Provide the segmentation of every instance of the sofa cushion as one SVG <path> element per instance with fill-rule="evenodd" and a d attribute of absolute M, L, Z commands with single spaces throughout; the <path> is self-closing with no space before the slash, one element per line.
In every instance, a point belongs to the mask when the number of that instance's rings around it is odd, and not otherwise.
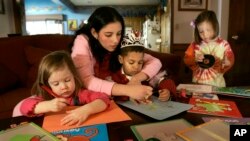
<path fill-rule="evenodd" d="M 51 52 L 51 51 L 45 49 L 33 47 L 32 46 L 28 46 L 24 48 L 25 53 L 26 57 L 27 60 L 30 66 L 29 71 L 28 69 L 28 73 L 27 86 L 30 87 L 31 87 L 35 81 L 37 76 L 38 68 L 40 62 L 42 58 L 43 57 L 47 54 Z"/>
<path fill-rule="evenodd" d="M 19 82 L 19 80 L 18 76 L 5 66 L 2 64 L 0 64 L 0 93 L 3 93 L 17 86 Z"/>

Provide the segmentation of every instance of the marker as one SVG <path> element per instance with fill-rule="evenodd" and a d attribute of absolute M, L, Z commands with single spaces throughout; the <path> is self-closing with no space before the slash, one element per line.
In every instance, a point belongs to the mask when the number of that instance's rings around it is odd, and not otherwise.
<path fill-rule="evenodd" d="M 40 87 L 44 90 L 51 95 L 56 98 L 64 98 L 56 94 L 48 87 L 46 85 L 40 84 Z M 65 103 L 66 105 L 70 105 L 66 102 L 62 102 Z"/>
<path fill-rule="evenodd" d="M 40 87 L 51 95 L 56 98 L 57 98 L 61 97 L 56 94 L 49 88 L 45 85 L 40 84 Z"/>

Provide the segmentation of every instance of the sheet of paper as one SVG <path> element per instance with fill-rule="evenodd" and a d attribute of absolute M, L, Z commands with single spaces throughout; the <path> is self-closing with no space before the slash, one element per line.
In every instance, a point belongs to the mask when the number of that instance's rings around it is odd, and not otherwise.
<path fill-rule="evenodd" d="M 50 132 L 56 131 L 69 129 L 79 127 L 91 125 L 101 124 L 105 123 L 118 122 L 122 121 L 131 120 L 131 119 L 117 104 L 113 101 L 112 100 L 110 107 L 106 111 L 92 115 L 81 125 L 79 126 L 73 125 L 75 126 L 64 126 L 60 125 L 60 120 L 66 115 L 65 111 L 64 111 L 57 113 L 52 113 L 45 115 L 43 123 L 43 128 Z M 70 107 L 66 110 L 72 109 L 72 107 Z"/>
<path fill-rule="evenodd" d="M 157 99 L 157 97 L 153 96 L 152 97 L 153 104 L 135 104 L 135 103 L 131 101 L 127 101 L 123 102 L 122 101 L 116 102 L 121 105 L 132 109 L 148 116 L 158 120 L 162 120 L 167 118 L 178 114 L 185 111 L 189 110 L 194 105 L 177 102 L 172 101 L 162 102 Z"/>

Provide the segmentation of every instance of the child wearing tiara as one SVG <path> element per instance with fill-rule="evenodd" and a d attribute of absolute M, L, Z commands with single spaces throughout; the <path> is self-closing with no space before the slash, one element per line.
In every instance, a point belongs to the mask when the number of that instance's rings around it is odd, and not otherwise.
<path fill-rule="evenodd" d="M 232 50 L 228 42 L 219 37 L 218 38 L 219 32 L 219 24 L 216 15 L 213 11 L 208 10 L 200 13 L 193 23 L 194 29 L 194 41 L 190 44 L 185 53 L 184 60 L 185 64 L 193 71 L 193 77 L 192 79 L 193 83 L 204 84 L 220 87 L 225 87 L 226 85 L 223 75 L 233 66 L 234 62 L 234 55 Z"/>
<path fill-rule="evenodd" d="M 144 64 L 144 55 L 150 55 L 145 53 L 144 52 L 144 46 L 142 42 L 141 41 L 140 34 L 131 32 L 133 33 L 131 33 L 124 37 L 124 39 L 121 44 L 121 51 L 119 56 L 118 57 L 119 62 L 122 64 L 121 70 L 117 72 L 112 75 L 112 79 L 113 81 L 118 83 L 125 84 L 129 83 L 131 78 L 133 76 L 141 71 Z M 165 101 L 169 100 L 171 96 L 175 97 L 176 91 L 176 87 L 174 81 L 165 77 L 166 75 L 166 71 L 161 71 L 163 72 L 160 72 L 148 81 L 143 81 L 142 84 L 152 86 L 159 97 L 158 99 L 161 101 Z M 122 96 L 123 97 L 115 97 L 115 99 L 122 100 L 126 100 L 130 99 L 127 97 Z"/>

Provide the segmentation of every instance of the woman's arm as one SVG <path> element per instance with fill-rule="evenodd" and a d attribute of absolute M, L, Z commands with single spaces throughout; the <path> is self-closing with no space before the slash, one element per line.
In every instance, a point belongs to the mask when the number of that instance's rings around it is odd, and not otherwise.
<path fill-rule="evenodd" d="M 79 73 L 85 87 L 89 90 L 106 93 L 106 94 L 111 95 L 111 91 L 114 84 L 114 82 L 112 82 L 105 80 L 100 79 L 94 76 L 94 69 L 95 59 L 92 54 L 89 46 L 88 41 L 83 35 L 78 35 L 75 40 L 74 43 L 72 50 L 72 54 L 71 55 L 75 65 Z"/>
<path fill-rule="evenodd" d="M 78 35 L 76 39 L 75 40 L 71 55 L 73 59 L 75 65 L 80 75 L 81 79 L 83 82 L 85 87 L 89 90 L 106 93 L 106 94 L 111 95 L 111 93 L 115 96 L 121 96 L 138 97 L 134 99 L 143 98 L 141 97 L 149 94 L 153 92 L 148 92 L 151 87 L 147 86 L 140 86 L 136 85 L 136 86 L 131 85 L 117 84 L 114 83 L 109 81 L 100 79 L 94 76 L 94 68 L 95 60 L 93 57 L 89 47 L 87 39 L 82 35 Z M 147 56 L 145 61 L 147 62 L 145 66 L 146 66 L 144 72 L 149 72 L 147 77 L 151 77 L 161 66 L 162 65 L 157 65 L 159 66 L 155 68 L 153 67 L 149 67 L 150 62 L 154 62 L 159 63 L 157 60 L 153 59 L 149 56 L 149 59 Z M 141 80 L 141 79 L 145 79 L 146 77 L 142 78 L 138 78 Z"/>

